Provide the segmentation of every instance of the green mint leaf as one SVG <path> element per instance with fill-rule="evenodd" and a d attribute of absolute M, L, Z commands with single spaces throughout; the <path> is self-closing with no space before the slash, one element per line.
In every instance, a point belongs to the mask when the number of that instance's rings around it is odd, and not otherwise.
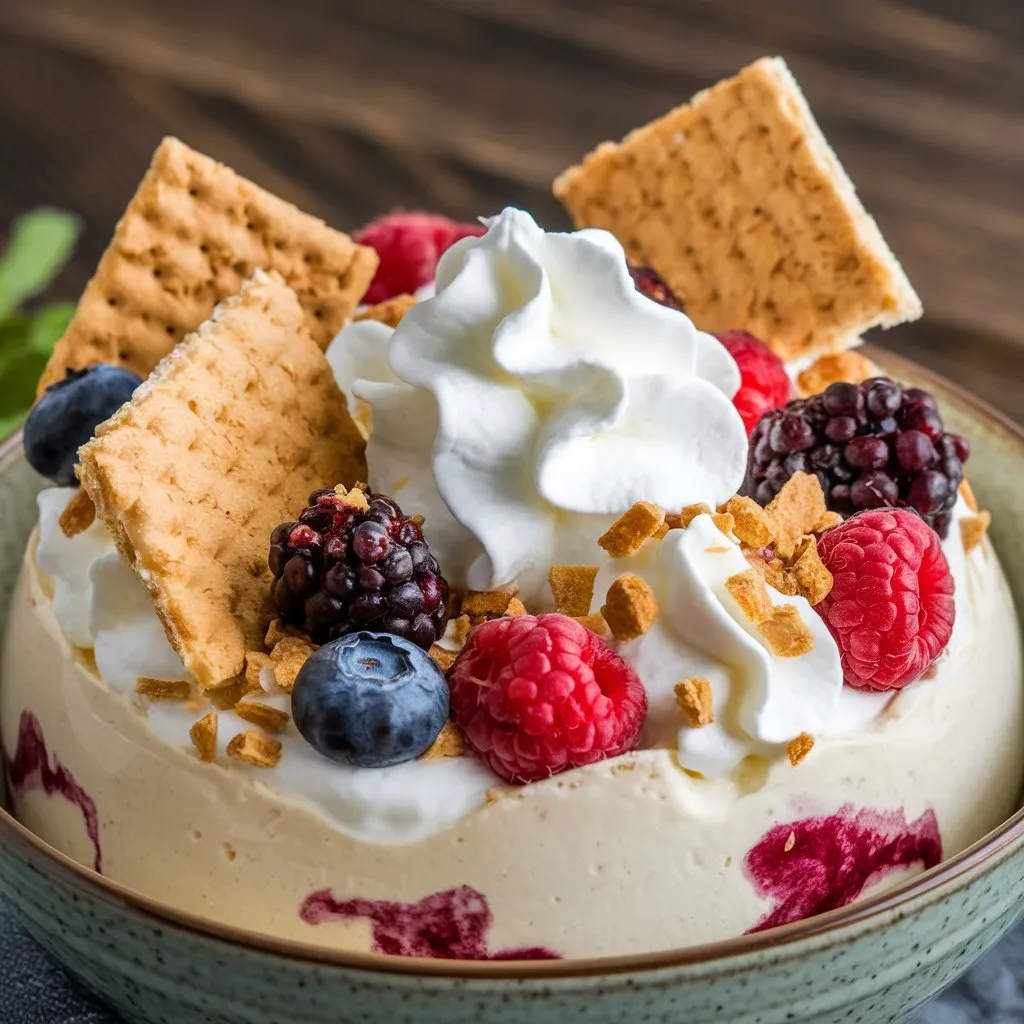
<path fill-rule="evenodd" d="M 70 302 L 59 302 L 47 306 L 31 317 L 27 332 L 26 342 L 31 349 L 44 354 L 49 357 L 56 343 L 65 333 L 75 311 L 75 304 Z"/>
<path fill-rule="evenodd" d="M 6 437 L 19 426 L 34 403 L 37 384 L 48 360 L 48 354 L 25 347 L 0 363 L 0 437 Z"/>
<path fill-rule="evenodd" d="M 15 220 L 7 250 L 0 259 L 0 319 L 6 318 L 23 303 L 45 289 L 70 256 L 79 232 L 79 220 L 71 214 L 54 209 L 41 208 L 24 214 Z"/>

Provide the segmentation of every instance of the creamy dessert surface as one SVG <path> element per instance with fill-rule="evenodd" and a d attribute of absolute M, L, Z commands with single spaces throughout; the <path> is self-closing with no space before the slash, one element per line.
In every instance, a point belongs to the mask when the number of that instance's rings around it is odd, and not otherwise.
<path fill-rule="evenodd" d="M 479 785 L 462 816 L 428 836 L 384 843 L 367 822 L 342 826 L 307 794 L 289 791 L 287 778 L 236 763 L 213 770 L 193 757 L 189 743 L 155 735 L 174 705 L 143 707 L 99 681 L 88 658 L 68 645 L 53 615 L 51 599 L 31 557 L 27 558 L 14 602 L 3 655 L 2 717 L 4 749 L 16 749 L 19 714 L 26 708 L 36 715 L 50 746 L 100 811 L 103 870 L 112 878 L 173 906 L 259 931 L 336 947 L 370 950 L 372 933 L 364 918 L 310 926 L 296 912 L 312 891 L 329 888 L 336 897 L 411 901 L 465 884 L 486 895 L 494 921 L 489 935 L 495 948 L 542 944 L 565 956 L 623 954 L 724 939 L 752 928 L 773 908 L 745 876 L 744 857 L 777 824 L 836 813 L 846 804 L 900 813 L 909 825 L 933 809 L 941 831 L 943 855 L 954 855 L 1005 819 L 1017 805 L 1023 747 L 1020 644 L 1012 602 L 994 554 L 987 543 L 971 554 L 968 575 L 975 635 L 970 649 L 942 663 L 935 677 L 898 695 L 873 724 L 852 736 L 820 741 L 809 764 L 750 759 L 722 779 L 707 780 L 685 773 L 671 749 L 642 750 L 524 787 L 507 788 L 469 757 L 403 767 L 420 772 L 442 770 L 447 788 L 456 776 L 479 775 Z M 18 801 L 18 816 L 41 837 L 82 863 L 91 863 L 94 851 L 78 808 L 34 790 Z M 907 873 L 895 872 L 881 884 L 893 886 Z"/>

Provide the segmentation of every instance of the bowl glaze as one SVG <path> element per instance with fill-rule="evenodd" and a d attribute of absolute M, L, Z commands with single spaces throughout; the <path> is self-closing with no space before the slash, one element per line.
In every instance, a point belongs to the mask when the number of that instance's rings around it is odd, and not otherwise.
<path fill-rule="evenodd" d="M 38 942 L 127 1019 L 138 1024 L 398 1024 L 431 1021 L 471 1024 L 562 1024 L 567 1020 L 599 1024 L 684 1021 L 688 1024 L 816 1024 L 905 1022 L 1000 938 L 1024 914 L 1024 810 L 963 853 L 883 895 L 782 928 L 715 944 L 637 956 L 587 960 L 486 963 L 411 959 L 339 952 L 278 940 L 186 915 L 95 874 L 54 851 L 0 809 L 0 892 Z M 894 376 L 931 390 L 940 401 L 949 427 L 970 436 L 974 451 L 969 467 L 973 487 L 993 514 L 992 534 L 1019 608 L 1024 607 L 1024 549 L 1016 543 L 1015 526 L 1024 520 L 1024 431 L 955 386 L 890 353 L 871 353 Z M 16 436 L 0 449 L 0 621 L 4 616 L 27 538 L 35 521 L 35 495 L 43 483 L 26 464 Z"/>

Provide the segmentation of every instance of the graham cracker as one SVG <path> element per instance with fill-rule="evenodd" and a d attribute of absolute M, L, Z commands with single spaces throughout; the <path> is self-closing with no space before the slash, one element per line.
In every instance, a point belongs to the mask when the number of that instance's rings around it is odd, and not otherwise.
<path fill-rule="evenodd" d="M 308 333 L 297 297 L 280 279 L 260 272 L 158 366 L 153 374 L 80 451 L 82 483 L 126 559 L 149 590 L 169 638 L 202 690 L 218 687 L 243 673 L 246 651 L 260 651 L 271 616 L 267 547 L 274 526 L 295 516 L 313 489 L 366 477 L 363 442 L 349 415 L 326 358 Z"/>
<path fill-rule="evenodd" d="M 606 142 L 556 179 L 552 188 L 578 227 L 606 228 L 619 239 L 632 263 L 652 267 L 664 278 L 698 328 L 713 332 L 744 328 L 764 340 L 784 359 L 843 348 L 871 326 L 888 327 L 921 316 L 921 303 L 814 119 L 798 85 L 782 58 L 763 58 L 617 143 Z"/>
<path fill-rule="evenodd" d="M 210 317 L 217 303 L 234 294 L 257 269 L 278 271 L 299 298 L 308 331 L 323 350 L 349 318 L 372 280 L 378 261 L 376 253 L 243 178 L 224 165 L 194 151 L 175 138 L 165 138 L 156 150 L 150 167 L 129 204 L 40 381 L 39 392 L 64 377 L 66 370 L 103 362 L 124 367 L 145 378 L 173 346 Z"/>

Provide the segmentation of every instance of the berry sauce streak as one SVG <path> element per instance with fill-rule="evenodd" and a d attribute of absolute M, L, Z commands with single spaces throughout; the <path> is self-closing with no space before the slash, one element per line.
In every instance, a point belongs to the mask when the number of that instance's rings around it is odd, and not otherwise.
<path fill-rule="evenodd" d="M 336 900 L 329 889 L 313 892 L 304 900 L 299 914 L 307 924 L 316 925 L 354 918 L 367 918 L 372 922 L 373 952 L 402 956 L 473 960 L 511 960 L 560 959 L 559 954 L 540 947 L 529 947 L 492 951 L 488 949 L 486 936 L 494 919 L 485 896 L 466 885 L 432 894 L 415 903 L 405 903 L 364 899 Z"/>
<path fill-rule="evenodd" d="M 866 809 L 855 812 L 849 804 L 833 815 L 806 819 L 773 827 L 749 852 L 745 860 L 745 871 L 758 894 L 773 900 L 774 907 L 749 932 L 756 932 L 807 918 L 852 903 L 866 888 L 897 869 L 917 864 L 928 870 L 942 860 L 942 845 L 936 816 L 930 809 L 909 825 L 902 811 L 882 812 Z"/>
<path fill-rule="evenodd" d="M 20 719 L 16 751 L 12 757 L 4 756 L 7 783 L 12 797 L 19 800 L 26 792 L 42 789 L 47 795 L 59 794 L 79 808 L 83 816 L 87 833 L 94 847 L 93 870 L 102 874 L 102 861 L 98 817 L 95 804 L 66 767 L 62 765 L 55 754 L 51 759 L 38 719 L 31 711 L 23 711 Z"/>

